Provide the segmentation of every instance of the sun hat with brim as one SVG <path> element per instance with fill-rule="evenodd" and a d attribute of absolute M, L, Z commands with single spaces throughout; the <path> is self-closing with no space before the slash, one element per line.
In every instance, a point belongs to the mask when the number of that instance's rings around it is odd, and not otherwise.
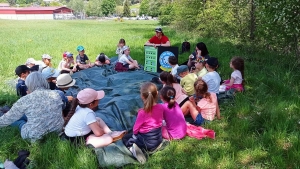
<path fill-rule="evenodd" d="M 16 75 L 20 76 L 22 73 L 26 73 L 28 71 L 29 73 L 30 69 L 25 65 L 19 65 L 15 70 Z"/>
<path fill-rule="evenodd" d="M 185 72 L 189 70 L 187 65 L 182 65 L 178 67 L 177 70 L 177 75 L 179 75 L 181 73 Z"/>
<path fill-rule="evenodd" d="M 65 74 L 61 74 L 57 77 L 56 82 L 56 86 L 60 88 L 65 88 L 74 86 L 74 85 L 76 82 L 76 80 L 71 78 L 70 74 L 64 73 Z"/>
<path fill-rule="evenodd" d="M 26 63 L 26 65 L 31 64 L 35 64 L 36 62 L 37 61 L 33 58 L 28 58 L 26 61 L 25 65 Z"/>
<path fill-rule="evenodd" d="M 77 98 L 80 104 L 88 104 L 94 101 L 94 100 L 98 100 L 102 99 L 105 95 L 104 91 L 103 90 L 97 91 L 93 89 L 89 88 L 87 88 L 82 90 L 77 94 Z"/>
<path fill-rule="evenodd" d="M 58 77 L 60 73 L 61 72 L 55 69 L 50 67 L 47 67 L 43 69 L 42 72 L 42 76 L 46 79 L 53 77 Z"/>
<path fill-rule="evenodd" d="M 124 51 L 130 48 L 128 47 L 130 46 L 123 46 L 122 50 Z"/>
<path fill-rule="evenodd" d="M 84 49 L 84 47 L 80 45 L 80 46 L 77 47 L 77 51 L 83 51 Z"/>
<path fill-rule="evenodd" d="M 48 54 L 43 54 L 42 57 L 42 59 L 52 59 L 52 57 Z"/>

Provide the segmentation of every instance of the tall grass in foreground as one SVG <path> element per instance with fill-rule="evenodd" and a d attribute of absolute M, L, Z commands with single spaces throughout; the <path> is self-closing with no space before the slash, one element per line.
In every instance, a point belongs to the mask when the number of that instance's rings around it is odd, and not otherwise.
<path fill-rule="evenodd" d="M 174 141 L 163 151 L 155 153 L 144 166 L 134 165 L 125 166 L 125 168 L 299 168 L 300 148 L 299 139 L 300 135 L 299 86 L 300 81 L 298 71 L 299 66 L 293 56 L 282 56 L 266 51 L 254 49 L 246 45 L 239 45 L 232 40 L 224 39 L 204 39 L 191 34 L 181 35 L 168 28 L 164 28 L 165 34 L 170 38 L 172 45 L 180 46 L 182 42 L 188 36 L 194 50 L 196 42 L 202 41 L 207 44 L 210 54 L 219 58 L 220 64 L 219 72 L 223 79 L 229 78 L 232 71 L 229 67 L 229 62 L 232 56 L 241 56 L 245 59 L 246 67 L 245 73 L 246 83 L 246 91 L 242 94 L 237 94 L 233 104 L 221 105 L 221 112 L 222 120 L 216 120 L 203 127 L 216 130 L 216 140 L 207 139 L 199 140 L 188 138 L 178 141 Z M 0 34 L 1 39 L 0 46 L 2 53 L 0 68 L 1 89 L 0 104 L 11 104 L 17 99 L 14 89 L 7 85 L 14 77 L 14 70 L 16 66 L 25 62 L 29 56 L 39 60 L 43 53 L 48 53 L 54 57 L 53 62 L 55 66 L 59 63 L 62 53 L 66 50 L 76 53 L 76 46 L 81 45 L 85 46 L 87 54 L 92 61 L 101 51 L 110 56 L 115 56 L 114 51 L 119 38 L 124 38 L 131 49 L 131 56 L 143 64 L 144 60 L 143 44 L 154 34 L 153 30 L 159 23 L 148 21 L 126 21 L 122 23 L 116 23 L 112 21 L 101 22 L 97 21 L 4 21 L 0 20 L 1 29 Z M 12 159 L 16 158 L 18 150 L 26 149 L 31 152 L 30 158 L 32 162 L 29 168 L 98 168 L 98 163 L 96 157 L 90 149 L 83 147 L 72 147 L 68 142 L 59 140 L 55 135 L 49 134 L 44 139 L 32 144 L 26 141 L 22 140 L 18 131 L 9 127 L 0 129 L 0 162 L 7 158 Z M 189 54 L 179 55 L 179 61 L 182 62 L 186 60 Z"/>

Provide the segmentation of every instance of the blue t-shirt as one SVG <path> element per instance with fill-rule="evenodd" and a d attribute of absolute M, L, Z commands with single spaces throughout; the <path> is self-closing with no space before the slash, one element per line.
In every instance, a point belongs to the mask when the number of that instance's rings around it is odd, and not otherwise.
<path fill-rule="evenodd" d="M 17 95 L 21 97 L 27 95 L 27 86 L 25 85 L 25 81 L 21 79 L 18 79 L 18 84 L 17 82 L 16 87 Z"/>

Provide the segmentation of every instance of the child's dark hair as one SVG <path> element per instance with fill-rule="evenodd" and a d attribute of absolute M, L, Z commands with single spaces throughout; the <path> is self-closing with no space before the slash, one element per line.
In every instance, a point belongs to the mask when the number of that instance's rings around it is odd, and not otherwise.
<path fill-rule="evenodd" d="M 178 64 L 178 59 L 174 56 L 169 56 L 168 61 L 171 65 L 175 65 Z"/>
<path fill-rule="evenodd" d="M 173 83 L 176 83 L 176 81 L 173 75 L 169 72 L 164 71 L 160 73 L 160 80 L 164 82 L 165 83 L 167 84 L 165 85 L 172 86 Z"/>
<path fill-rule="evenodd" d="M 201 55 L 204 56 L 208 55 L 209 53 L 207 48 L 205 44 L 206 43 L 200 42 L 196 44 L 197 47 L 200 51 L 201 49 Z"/>
<path fill-rule="evenodd" d="M 105 54 L 104 53 L 100 53 L 98 60 L 102 63 L 105 63 L 106 57 L 105 59 Z"/>
<path fill-rule="evenodd" d="M 64 126 L 66 126 L 69 121 L 74 114 L 77 106 L 79 105 L 81 108 L 87 108 L 89 104 L 80 104 L 77 98 L 74 98 L 71 103 L 71 107 L 69 112 L 68 113 L 66 117 L 64 117 Z M 93 103 L 97 100 L 95 100 L 91 103 Z"/>
<path fill-rule="evenodd" d="M 161 94 L 162 99 L 167 102 L 168 102 L 168 108 L 170 109 L 174 107 L 175 105 L 175 100 L 176 92 L 174 88 L 170 86 L 166 86 L 162 88 L 160 92 Z"/>
<path fill-rule="evenodd" d="M 231 63 L 234 68 L 235 69 L 240 71 L 242 75 L 243 81 L 243 86 L 244 84 L 244 59 L 240 57 L 236 56 L 232 58 L 230 62 L 231 62 Z"/>
<path fill-rule="evenodd" d="M 124 43 L 122 44 L 126 45 L 125 39 L 121 38 L 119 41 L 119 43 Z"/>
<path fill-rule="evenodd" d="M 200 97 L 208 99 L 211 102 L 212 101 L 210 95 L 210 93 L 208 91 L 208 87 L 206 83 L 206 81 L 205 83 L 202 79 L 198 79 L 194 84 L 195 93 L 197 97 Z"/>
<path fill-rule="evenodd" d="M 156 102 L 157 101 L 157 97 L 158 93 L 157 88 L 155 84 L 150 82 L 146 82 L 141 85 L 141 87 L 140 91 L 142 96 L 144 100 L 144 109 L 146 113 L 151 113 L 153 106 Z"/>

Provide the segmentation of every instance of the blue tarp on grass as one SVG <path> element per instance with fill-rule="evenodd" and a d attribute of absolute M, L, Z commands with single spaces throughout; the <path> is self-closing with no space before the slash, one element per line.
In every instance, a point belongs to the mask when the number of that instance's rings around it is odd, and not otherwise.
<path fill-rule="evenodd" d="M 66 95 L 71 95 L 75 97 L 79 91 L 85 88 L 92 88 L 96 90 L 105 90 L 105 97 L 99 101 L 99 110 L 96 111 L 96 115 L 105 121 L 111 130 L 131 130 L 136 119 L 136 115 L 139 108 L 144 107 L 140 95 L 140 85 L 144 82 L 149 82 L 154 77 L 158 77 L 157 73 L 146 72 L 142 70 L 123 72 L 115 72 L 113 69 L 113 65 L 105 65 L 101 67 L 95 67 L 75 73 L 71 76 L 76 80 L 76 85 L 68 90 L 67 91 Z M 95 150 L 99 163 L 101 167 L 110 166 L 115 166 L 119 167 L 131 163 L 136 163 L 137 161 L 131 156 L 131 152 L 125 147 L 121 140 L 120 140 L 104 148 L 96 148 Z"/>

